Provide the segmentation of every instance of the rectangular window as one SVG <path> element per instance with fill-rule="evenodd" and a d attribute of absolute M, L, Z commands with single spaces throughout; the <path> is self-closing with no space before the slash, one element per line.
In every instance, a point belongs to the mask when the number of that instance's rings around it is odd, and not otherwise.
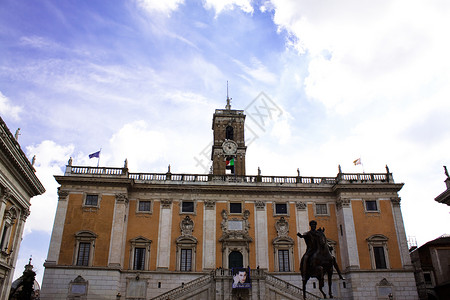
<path fill-rule="evenodd" d="M 151 201 L 139 201 L 139 204 L 138 211 L 143 212 L 150 212 L 151 208 Z"/>
<path fill-rule="evenodd" d="M 287 204 L 285 203 L 276 203 L 275 206 L 275 210 L 276 214 L 287 214 Z"/>
<path fill-rule="evenodd" d="M 366 207 L 366 211 L 378 211 L 377 204 L 376 200 L 371 200 L 369 201 L 365 201 Z"/>
<path fill-rule="evenodd" d="M 97 206 L 98 204 L 98 195 L 91 195 L 93 194 L 89 195 L 90 194 L 86 195 L 85 204 L 87 206 Z"/>
<path fill-rule="evenodd" d="M 4 226 L 1 238 L 0 249 L 2 251 L 6 251 L 6 250 L 8 246 L 8 238 L 9 240 L 8 236 L 7 238 L 9 230 L 9 226 L 5 224 L 5 226 Z"/>
<path fill-rule="evenodd" d="M 373 249 L 374 253 L 375 263 L 376 269 L 385 269 L 387 268 L 384 250 L 384 247 L 380 246 L 374 246 Z"/>
<path fill-rule="evenodd" d="M 134 248 L 134 260 L 133 269 L 136 270 L 144 270 L 145 268 L 145 254 L 146 248 Z"/>
<path fill-rule="evenodd" d="M 88 266 L 89 264 L 89 259 L 91 243 L 80 242 L 79 245 L 77 261 L 77 266 Z"/>
<path fill-rule="evenodd" d="M 327 208 L 327 204 L 316 204 L 316 214 L 319 215 L 327 215 L 328 213 Z"/>
<path fill-rule="evenodd" d="M 192 201 L 182 201 L 182 212 L 185 213 L 193 213 L 194 211 L 194 202 Z"/>
<path fill-rule="evenodd" d="M 242 203 L 230 203 L 230 213 L 236 213 L 234 214 L 242 213 Z"/>
<path fill-rule="evenodd" d="M 424 277 L 425 284 L 429 286 L 430 285 L 432 285 L 432 280 L 431 273 L 423 273 Z"/>
<path fill-rule="evenodd" d="M 278 250 L 279 272 L 288 272 L 290 271 L 289 260 L 289 250 Z"/>
<path fill-rule="evenodd" d="M 192 263 L 192 249 L 181 249 L 181 260 L 180 271 L 191 271 Z"/>

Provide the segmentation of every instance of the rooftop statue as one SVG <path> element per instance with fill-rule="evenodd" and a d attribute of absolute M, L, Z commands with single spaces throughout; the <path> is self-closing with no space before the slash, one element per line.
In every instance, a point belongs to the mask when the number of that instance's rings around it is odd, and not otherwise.
<path fill-rule="evenodd" d="M 306 299 L 306 284 L 309 279 L 313 277 L 317 278 L 319 282 L 319 289 L 325 299 L 326 295 L 322 289 L 324 285 L 324 275 L 327 274 L 328 276 L 329 294 L 330 298 L 333 298 L 331 286 L 332 282 L 333 266 L 336 270 L 340 279 L 344 280 L 337 264 L 336 259 L 332 255 L 324 233 L 325 229 L 323 228 L 316 229 L 317 223 L 314 219 L 309 223 L 311 230 L 303 234 L 297 233 L 299 237 L 304 239 L 307 246 L 307 249 L 301 260 L 300 269 L 302 277 L 303 291 L 303 298 Z"/>

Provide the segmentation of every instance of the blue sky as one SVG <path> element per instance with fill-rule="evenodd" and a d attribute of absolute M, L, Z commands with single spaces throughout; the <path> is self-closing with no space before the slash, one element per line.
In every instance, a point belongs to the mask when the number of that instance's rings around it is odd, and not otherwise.
<path fill-rule="evenodd" d="M 88 160 L 88 154 L 102 149 L 100 166 L 121 167 L 126 157 L 131 172 L 166 172 L 169 163 L 173 173 L 206 173 L 208 169 L 204 153 L 212 140 L 211 120 L 214 109 L 225 107 L 227 80 L 233 108 L 247 110 L 247 138 L 251 138 L 247 153 L 247 174 L 256 174 L 259 166 L 263 175 L 296 175 L 297 167 L 304 176 L 336 176 L 339 163 L 344 172 L 384 173 L 387 163 L 396 181 L 406 183 L 400 193 L 407 235 L 416 238 L 420 245 L 449 231 L 449 207 L 434 202 L 434 198 L 445 189 L 443 166 L 449 164 L 450 132 L 450 102 L 447 97 L 450 93 L 450 42 L 446 29 L 450 27 L 450 4 L 445 1 L 318 1 L 179 0 L 161 1 L 142 0 L 114 1 L 23 1 L 3 0 L 0 4 L 0 113 L 12 132 L 21 127 L 19 142 L 30 160 L 36 154 L 36 170 L 47 191 L 44 195 L 33 198 L 16 272 L 19 277 L 30 255 L 41 281 L 57 201 L 55 175 L 63 173 L 69 157 L 73 157 L 74 165 L 97 165 L 97 159 Z M 272 110 L 261 108 L 261 91 Z M 364 166 L 351 163 L 360 156 Z M 255 108 L 264 113 L 264 117 L 258 118 Z"/>

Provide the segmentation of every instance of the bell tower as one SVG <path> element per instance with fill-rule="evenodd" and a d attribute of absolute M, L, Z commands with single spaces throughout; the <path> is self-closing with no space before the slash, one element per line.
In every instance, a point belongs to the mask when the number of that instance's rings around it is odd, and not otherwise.
<path fill-rule="evenodd" d="M 212 123 L 213 137 L 213 143 L 211 155 L 211 159 L 213 163 L 213 175 L 220 175 L 231 174 L 238 175 L 245 175 L 245 159 L 246 149 L 244 135 L 244 128 L 245 116 L 243 110 L 235 110 L 231 109 L 230 99 L 227 92 L 227 103 L 224 109 L 216 109 L 214 114 Z"/>

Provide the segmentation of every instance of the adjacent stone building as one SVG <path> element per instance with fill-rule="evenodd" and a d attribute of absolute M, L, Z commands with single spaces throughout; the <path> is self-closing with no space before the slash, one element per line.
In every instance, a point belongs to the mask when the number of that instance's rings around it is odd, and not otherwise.
<path fill-rule="evenodd" d="M 449 299 L 450 291 L 450 235 L 443 235 L 443 236 L 428 242 L 417 248 L 412 249 L 411 254 L 411 259 L 414 266 L 416 282 L 419 295 L 419 299 L 425 299 L 434 300 L 432 299 L 442 300 Z"/>
<path fill-rule="evenodd" d="M 295 233 L 309 230 L 308 221 L 315 219 L 325 229 L 328 242 L 346 279 L 342 282 L 335 277 L 333 287 L 334 295 L 343 299 L 387 299 L 391 293 L 395 299 L 418 299 L 402 218 L 398 193 L 404 184 L 396 182 L 386 166 L 386 173 L 347 174 L 340 170 L 335 177 L 285 176 L 247 175 L 245 167 L 246 145 L 244 134 L 246 116 L 242 110 L 232 110 L 228 102 L 226 107 L 215 111 L 212 122 L 213 142 L 211 157 L 213 167 L 210 174 L 173 174 L 169 169 L 167 173 L 132 173 L 126 164 L 121 168 L 76 166 L 69 160 L 64 176 L 54 176 L 60 185 L 58 204 L 43 280 L 41 294 L 41 299 L 299 299 L 301 292 L 300 259 L 307 248 Z M 246 269 L 252 288 L 232 288 L 234 268 Z M 307 291 L 318 294 L 316 279 L 308 281 Z"/>
<path fill-rule="evenodd" d="M 8 298 L 23 232 L 25 222 L 30 212 L 30 200 L 33 196 L 40 195 L 46 191 L 36 176 L 34 168 L 23 152 L 17 140 L 18 131 L 15 138 L 10 132 L 2 118 L 0 116 L 0 207 L 1 233 L 0 240 L 0 299 L 6 299 Z"/>

